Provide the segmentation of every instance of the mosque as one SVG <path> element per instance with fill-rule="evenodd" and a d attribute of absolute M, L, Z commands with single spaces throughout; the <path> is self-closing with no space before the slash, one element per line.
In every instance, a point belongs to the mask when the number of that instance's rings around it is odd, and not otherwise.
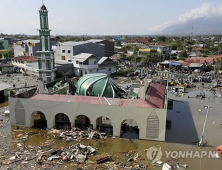
<path fill-rule="evenodd" d="M 134 121 L 138 129 L 140 139 L 163 141 L 165 140 L 165 136 L 167 108 L 167 91 L 165 85 L 145 79 L 144 86 L 140 88 L 138 98 L 125 98 L 126 92 L 107 74 L 98 73 L 96 74 L 87 74 L 80 78 L 76 86 L 76 94 L 72 95 L 39 93 L 29 98 L 9 98 L 10 118 L 12 125 L 17 126 L 29 127 L 48 128 L 64 126 L 71 127 L 83 125 L 86 126 L 90 126 L 94 129 L 101 127 L 112 128 L 112 136 L 120 136 L 123 122 L 127 119 Z M 36 53 L 38 53 L 39 81 L 43 84 L 42 89 L 47 83 L 55 82 L 55 72 L 54 53 L 50 48 L 50 32 L 48 24 L 48 11 L 43 3 L 39 11 L 40 21 L 40 28 L 39 33 L 41 50 Z"/>

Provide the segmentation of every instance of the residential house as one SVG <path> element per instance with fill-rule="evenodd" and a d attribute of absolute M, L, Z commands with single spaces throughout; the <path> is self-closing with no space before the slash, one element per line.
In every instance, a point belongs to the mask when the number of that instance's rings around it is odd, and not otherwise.
<path fill-rule="evenodd" d="M 197 52 L 191 52 L 189 55 L 189 57 L 201 57 L 202 55 L 203 54 L 199 51 L 195 51 Z"/>
<path fill-rule="evenodd" d="M 37 56 L 17 56 L 19 57 L 15 57 L 11 58 L 11 63 L 15 66 L 17 66 L 19 70 L 27 71 L 28 70 L 35 72 L 37 72 L 38 66 L 38 62 L 37 64 L 38 58 Z M 37 69 L 32 69 L 35 68 Z M 34 67 L 33 65 L 34 63 Z"/>
<path fill-rule="evenodd" d="M 149 45 L 149 48 L 154 49 L 155 49 L 159 52 L 163 54 L 170 54 L 172 50 L 172 47 L 168 46 L 160 45 Z"/>
<path fill-rule="evenodd" d="M 39 50 L 40 40 L 37 40 L 29 39 L 27 40 L 22 41 L 18 41 L 14 43 L 13 42 L 14 50 L 14 57 L 23 56 L 37 56 L 36 50 L 37 51 Z"/>
<path fill-rule="evenodd" d="M 98 65 L 98 61 L 96 60 L 98 60 L 97 56 L 93 55 L 95 54 L 86 53 L 83 53 L 73 56 L 72 63 L 73 61 L 74 70 L 74 74 L 77 76 L 81 76 L 91 73 L 97 73 Z"/>
<path fill-rule="evenodd" d="M 98 62 L 98 67 L 97 72 L 100 73 L 113 73 L 117 71 L 117 66 L 118 64 L 108 57 L 102 57 Z"/>
<path fill-rule="evenodd" d="M 28 39 L 29 40 L 18 41 L 14 41 L 13 45 L 14 47 L 14 57 L 23 56 L 37 56 L 36 50 L 37 51 L 41 50 L 40 49 L 40 40 Z M 53 45 L 56 43 L 52 41 L 51 40 L 51 45 Z"/>
<path fill-rule="evenodd" d="M 173 58 L 179 59 L 179 54 L 182 52 L 178 50 L 172 50 L 170 54 L 170 57 Z"/>

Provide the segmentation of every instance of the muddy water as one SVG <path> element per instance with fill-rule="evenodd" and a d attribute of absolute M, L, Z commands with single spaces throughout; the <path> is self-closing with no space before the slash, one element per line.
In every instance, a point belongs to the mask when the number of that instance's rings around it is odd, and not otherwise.
<path fill-rule="evenodd" d="M 164 162 L 168 162 L 172 160 L 171 156 L 175 156 L 176 153 L 167 157 L 166 152 L 167 151 L 189 151 L 189 153 L 196 152 L 207 151 L 207 155 L 201 158 L 197 155 L 192 155 L 185 158 L 180 158 L 179 161 L 188 165 L 190 170 L 222 170 L 222 160 L 214 158 L 208 157 L 208 151 L 215 151 L 216 146 L 222 145 L 222 126 L 221 128 L 222 120 L 222 98 L 217 97 L 213 97 L 211 91 L 194 89 L 187 93 L 181 97 L 177 97 L 170 93 L 168 98 L 173 100 L 173 110 L 168 110 L 167 119 L 172 122 L 171 129 L 166 131 L 166 141 L 162 142 L 141 140 L 133 140 L 133 143 L 127 139 L 117 138 L 108 138 L 99 142 L 95 142 L 91 140 L 80 141 L 81 143 L 90 145 L 97 149 L 99 153 L 107 152 L 111 155 L 113 160 L 118 162 L 127 160 L 123 152 L 134 150 L 139 151 L 143 157 L 143 162 L 148 163 L 146 156 L 146 152 L 144 150 L 152 146 L 160 145 L 163 155 L 161 160 Z M 52 138 L 52 148 L 68 146 L 76 142 L 64 142 L 51 136 L 47 131 L 41 131 L 43 136 L 33 135 L 27 140 L 26 144 L 38 146 L 48 139 Z M 208 145 L 202 148 L 195 145 L 202 133 L 204 121 L 206 116 L 206 111 L 204 108 L 205 104 L 213 106 L 209 111 L 204 132 L 204 139 L 208 140 Z M 4 129 L 0 129 L 1 132 L 6 135 L 10 135 L 13 128 L 9 123 Z M 207 98 L 203 99 L 194 98 L 200 92 L 204 92 Z M 32 131 L 38 131 L 38 129 L 26 128 L 20 128 L 27 132 Z M 162 168 L 149 165 L 150 169 L 155 170 L 159 170 Z M 216 95 L 220 94 L 218 91 Z"/>
<path fill-rule="evenodd" d="M 9 105 L 8 102 L 9 101 L 1 103 L 0 104 L 0 108 L 4 107 Z"/>

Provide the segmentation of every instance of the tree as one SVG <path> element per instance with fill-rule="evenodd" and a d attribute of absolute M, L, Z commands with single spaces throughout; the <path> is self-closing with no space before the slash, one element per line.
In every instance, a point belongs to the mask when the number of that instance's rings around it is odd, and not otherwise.
<path fill-rule="evenodd" d="M 168 46 L 169 46 L 173 49 L 171 50 L 177 50 L 177 43 L 173 42 L 169 43 Z"/>
<path fill-rule="evenodd" d="M 179 55 L 179 59 L 182 60 L 183 60 L 188 57 L 188 55 L 186 51 L 187 50 L 183 50 Z"/>
<path fill-rule="evenodd" d="M 160 36 L 158 37 L 157 38 L 158 43 L 159 42 L 163 42 L 163 44 L 166 40 L 166 37 L 164 36 Z"/>
<path fill-rule="evenodd" d="M 9 51 L 9 58 L 14 57 L 14 49 L 11 48 Z"/>
<path fill-rule="evenodd" d="M 119 39 L 116 43 L 116 46 L 122 46 L 121 43 L 121 41 Z"/>
<path fill-rule="evenodd" d="M 191 52 L 193 48 L 192 46 L 188 46 L 187 49 L 190 53 Z"/>
<path fill-rule="evenodd" d="M 125 61 L 126 59 L 126 54 L 122 53 L 120 53 L 120 61 Z"/>

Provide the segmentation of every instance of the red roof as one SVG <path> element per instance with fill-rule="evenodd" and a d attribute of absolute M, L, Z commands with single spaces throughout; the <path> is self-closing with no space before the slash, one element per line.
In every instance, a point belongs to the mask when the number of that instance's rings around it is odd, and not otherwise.
<path fill-rule="evenodd" d="M 38 57 L 36 56 L 19 56 L 17 57 L 13 57 L 9 59 L 12 59 L 16 60 L 29 61 L 38 61 Z"/>
<path fill-rule="evenodd" d="M 128 99 L 110 98 L 105 98 L 109 101 L 108 102 L 105 99 L 104 97 L 100 97 L 84 96 L 64 95 L 56 95 L 38 94 L 30 98 L 32 100 L 36 100 L 53 101 L 69 102 L 76 103 L 81 103 L 96 104 L 100 105 L 98 104 L 108 105 L 108 103 L 109 102 L 112 105 L 120 106 L 133 107 L 152 108 L 156 108 L 156 104 L 153 104 L 147 101 L 142 100 L 138 99 Z"/>
<path fill-rule="evenodd" d="M 156 107 L 154 108 L 164 108 L 164 104 L 165 86 L 163 84 L 155 83 L 157 82 L 152 82 L 150 85 L 146 94 L 146 100 L 148 101 Z"/>

